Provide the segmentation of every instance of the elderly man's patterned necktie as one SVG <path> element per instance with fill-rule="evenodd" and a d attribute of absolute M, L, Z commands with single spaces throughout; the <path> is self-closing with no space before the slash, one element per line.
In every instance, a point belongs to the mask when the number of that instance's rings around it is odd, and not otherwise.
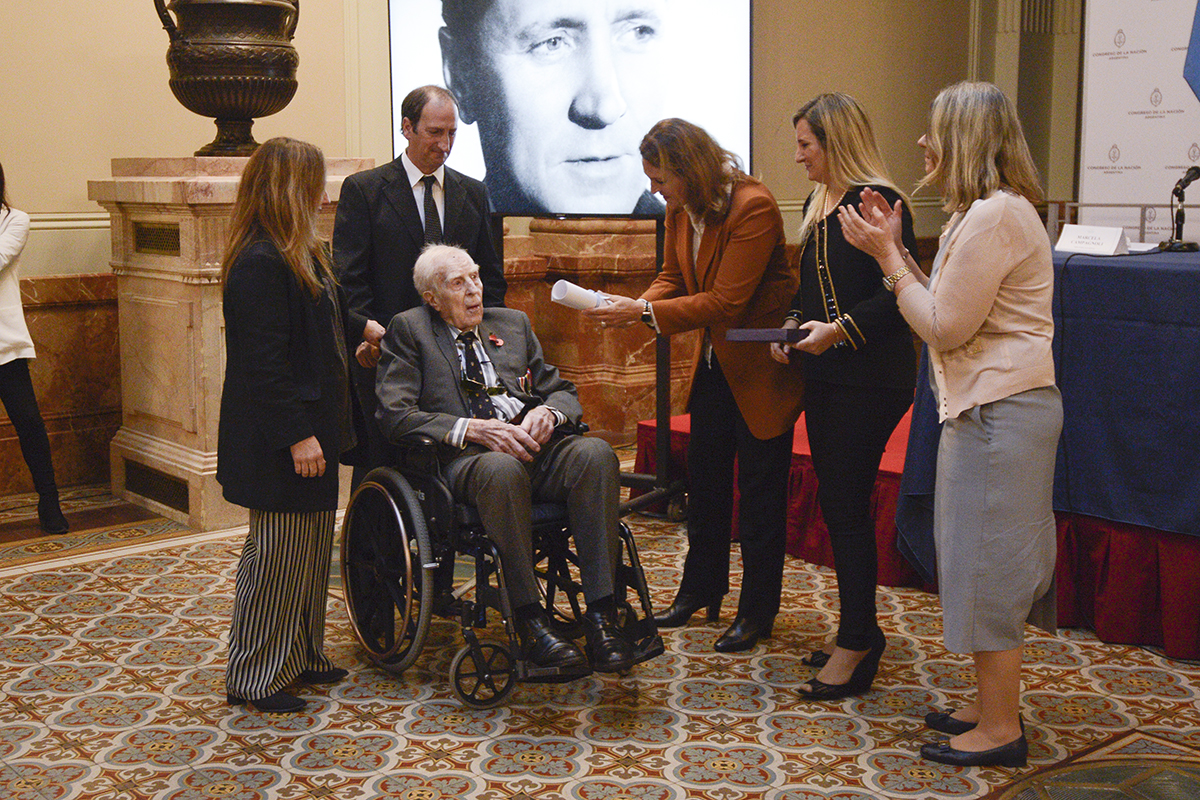
<path fill-rule="evenodd" d="M 464 366 L 464 376 L 463 387 L 468 399 L 468 404 L 472 417 L 479 419 L 490 419 L 496 416 L 495 409 L 488 394 L 482 366 L 475 349 L 476 335 L 473 331 L 464 331 L 457 337 L 463 348 Z"/>

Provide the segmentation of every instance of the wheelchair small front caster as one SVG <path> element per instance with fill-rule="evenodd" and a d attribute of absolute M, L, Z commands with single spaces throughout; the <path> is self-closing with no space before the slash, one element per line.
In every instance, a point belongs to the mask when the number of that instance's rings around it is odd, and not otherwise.
<path fill-rule="evenodd" d="M 480 642 L 475 645 L 468 644 L 457 652 L 450 665 L 450 677 L 454 694 L 464 705 L 484 709 L 494 707 L 502 702 L 513 689 L 515 682 L 514 662 L 508 648 L 493 642 Z"/>

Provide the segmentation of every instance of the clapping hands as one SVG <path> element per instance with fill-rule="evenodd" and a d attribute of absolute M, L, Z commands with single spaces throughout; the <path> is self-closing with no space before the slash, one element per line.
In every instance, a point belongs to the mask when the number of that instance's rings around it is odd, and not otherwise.
<path fill-rule="evenodd" d="M 850 244 L 878 260 L 882 260 L 894 251 L 898 253 L 903 250 L 902 237 L 902 201 L 898 200 L 891 206 L 879 192 L 867 187 L 860 194 L 861 202 L 856 210 L 852 204 L 840 206 L 837 211 L 844 238 Z"/>

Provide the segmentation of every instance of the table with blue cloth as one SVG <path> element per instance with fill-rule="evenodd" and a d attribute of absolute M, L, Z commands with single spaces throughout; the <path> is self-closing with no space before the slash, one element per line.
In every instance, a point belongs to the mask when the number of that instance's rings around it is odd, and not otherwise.
<path fill-rule="evenodd" d="M 1058 455 L 1054 499 L 1059 535 L 1058 579 L 1059 625 L 1092 627 L 1105 642 L 1160 645 L 1170 657 L 1200 659 L 1200 379 L 1200 254 L 1159 252 L 1109 257 L 1055 253 L 1054 352 L 1058 384 L 1063 394 L 1064 427 Z M 899 548 L 928 576 L 934 574 L 930 511 L 939 424 L 925 376 L 919 380 L 897 518 Z"/>

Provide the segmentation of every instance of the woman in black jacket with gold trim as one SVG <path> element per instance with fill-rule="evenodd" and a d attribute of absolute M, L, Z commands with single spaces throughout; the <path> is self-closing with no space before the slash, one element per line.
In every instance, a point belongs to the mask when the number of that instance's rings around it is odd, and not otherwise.
<path fill-rule="evenodd" d="M 342 307 L 325 245 L 316 234 L 317 212 L 324 198 L 325 161 L 319 148 L 284 137 L 263 142 L 245 166 L 234 207 L 229 248 L 222 264 L 226 351 L 226 368 L 220 415 L 217 476 L 227 501 L 250 508 L 249 529 L 237 570 L 226 684 L 230 704 L 248 702 L 264 712 L 294 712 L 304 708 L 304 701 L 282 690 L 296 679 L 310 683 L 331 683 L 345 677 L 347 671 L 334 667 L 322 652 L 326 597 L 338 495 L 337 458 L 354 443 Z"/>
<path fill-rule="evenodd" d="M 902 196 L 886 175 L 868 119 L 853 97 L 829 92 L 806 103 L 795 115 L 797 158 L 817 186 L 807 201 L 801 231 L 800 286 L 785 326 L 806 329 L 809 335 L 794 345 L 772 345 L 772 356 L 786 362 L 791 348 L 801 353 L 806 388 L 805 416 L 822 513 L 831 538 L 841 609 L 835 646 L 816 651 L 804 660 L 821 671 L 801 688 L 802 698 L 828 701 L 868 691 L 887 643 L 876 619 L 877 551 L 870 499 L 886 442 L 912 402 L 916 371 L 912 336 L 875 260 L 845 241 L 835 209 L 842 204 L 858 202 L 861 190 L 869 185 L 893 203 Z M 903 240 L 909 249 L 916 248 L 911 217 L 905 205 L 903 216 Z"/>

